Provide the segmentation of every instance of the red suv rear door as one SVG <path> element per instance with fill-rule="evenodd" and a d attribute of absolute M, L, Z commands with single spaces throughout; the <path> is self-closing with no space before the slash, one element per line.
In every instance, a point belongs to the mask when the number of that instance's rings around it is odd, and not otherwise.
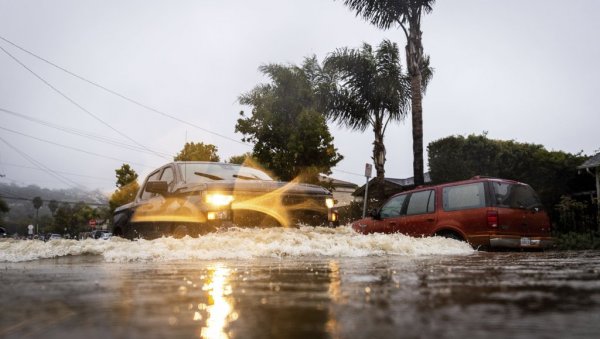
<path fill-rule="evenodd" d="M 460 230 L 465 236 L 467 241 L 475 246 L 489 243 L 489 232 L 487 218 L 488 210 L 486 196 L 485 182 L 480 181 L 478 182 L 468 182 L 459 184 L 449 185 L 442 188 L 442 209 L 438 212 L 440 220 L 439 226 L 443 228 L 448 227 Z"/>
<path fill-rule="evenodd" d="M 503 235 L 512 235 L 516 237 L 531 236 L 540 235 L 541 229 L 547 226 L 548 220 L 546 214 L 540 210 L 542 205 L 534 190 L 527 185 L 519 183 L 496 181 L 492 181 L 491 184 L 494 197 L 494 204 L 497 208 L 498 212 L 498 234 Z"/>

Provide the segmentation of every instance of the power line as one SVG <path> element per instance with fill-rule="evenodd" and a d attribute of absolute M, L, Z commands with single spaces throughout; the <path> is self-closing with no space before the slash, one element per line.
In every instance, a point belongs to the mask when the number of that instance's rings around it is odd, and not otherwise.
<path fill-rule="evenodd" d="M 8 142 L 1 137 L 0 136 L 0 140 L 31 163 L 35 166 L 46 171 L 49 174 L 64 184 L 68 186 L 73 187 L 81 186 L 73 181 L 55 172 L 40 162 L 31 157 Z"/>
<path fill-rule="evenodd" d="M 337 172 L 351 175 L 363 177 L 366 175 L 358 173 L 345 170 L 337 168 L 332 168 L 331 171 L 333 172 Z"/>
<path fill-rule="evenodd" d="M 334 172 L 339 172 L 352 175 L 363 177 L 366 175 L 362 174 L 361 174 L 347 171 L 339 169 L 330 169 Z"/>
<path fill-rule="evenodd" d="M 249 144 L 226 136 L 216 132 L 214 132 L 195 124 L 159 110 L 135 100 L 125 95 L 110 89 L 64 68 L 30 51 L 24 48 L 1 36 L 0 39 L 26 53 L 60 70 L 93 86 L 118 97 L 140 107 L 176 121 L 198 129 L 205 132 L 248 147 L 252 147 Z"/>
<path fill-rule="evenodd" d="M 159 110 L 135 100 L 125 95 L 113 90 L 73 72 L 50 61 L 32 52 L 1 36 L 0 39 L 20 50 L 49 65 L 93 86 L 123 99 L 131 103 L 150 111 L 179 122 L 198 129 L 210 134 L 250 147 L 249 143 L 242 142 L 218 133 L 206 129 L 195 124 Z M 332 169 L 333 172 L 339 172 L 351 175 L 363 177 L 365 175 L 340 169 Z M 0 47 L 8 54 L 1 46 Z"/>
<path fill-rule="evenodd" d="M 99 117 L 88 110 L 61 91 L 31 69 L 1 46 L 0 45 L 0 49 L 11 58 L 20 65 L 41 81 L 53 90 L 75 106 L 101 123 L 115 132 L 139 146 L 153 153 L 155 153 L 142 144 L 138 142 L 124 133 L 118 130 L 103 120 Z M 162 155 L 156 154 L 158 156 L 163 157 Z"/>
<path fill-rule="evenodd" d="M 110 138 L 103 136 L 93 134 L 86 131 L 76 129 L 56 124 L 39 119 L 20 113 L 6 109 L 0 107 L 0 112 L 8 114 L 30 121 L 52 128 L 68 133 L 84 137 L 109 144 L 127 149 L 136 151 L 143 152 L 154 155 L 161 154 L 166 158 L 171 156 L 168 154 L 163 152 L 157 151 L 148 152 L 146 149 L 136 146 L 129 144 L 124 143 L 115 139 Z"/>
<path fill-rule="evenodd" d="M 12 196 L 0 195 L 0 198 L 11 200 L 29 201 L 33 200 L 27 198 Z M 48 199 L 40 198 L 44 201 L 48 201 L 48 202 L 53 200 L 59 203 L 74 204 L 80 203 L 78 202 L 71 201 L 67 201 L 52 199 Z M 108 206 L 108 204 L 106 203 L 94 203 L 82 201 L 79 201 L 87 205 L 98 206 Z"/>
<path fill-rule="evenodd" d="M 20 132 L 9 129 L 8 128 L 0 127 L 1 130 L 3 130 L 20 135 L 42 142 L 68 149 L 73 150 L 87 154 L 112 160 L 124 163 L 128 163 L 149 168 L 153 168 L 152 166 L 131 162 L 125 160 L 104 155 L 88 151 L 78 148 L 58 143 L 45 139 L 40 138 Z"/>
<path fill-rule="evenodd" d="M 57 173 L 75 176 L 92 179 L 104 181 L 106 182 L 111 181 L 111 179 L 98 177 L 79 174 L 69 172 L 59 171 L 54 171 Z M 20 168 L 27 169 L 31 169 L 41 171 L 40 169 L 35 167 L 22 165 L 15 164 L 2 162 L 0 160 L 0 165 L 1 165 Z"/>
<path fill-rule="evenodd" d="M 36 186 L 45 187 L 49 184 L 48 180 L 33 178 L 20 179 L 11 175 L 12 176 L 5 176 L 3 181 L 0 181 L 0 185 L 5 184 L 5 185 L 9 184 L 18 186 L 22 187 L 26 187 L 32 185 Z M 81 185 L 80 189 L 87 189 L 87 187 L 96 187 L 98 186 L 97 182 L 93 183 L 87 181 L 83 181 L 77 180 L 78 184 Z M 108 187 L 108 180 L 106 185 L 101 185 Z"/>

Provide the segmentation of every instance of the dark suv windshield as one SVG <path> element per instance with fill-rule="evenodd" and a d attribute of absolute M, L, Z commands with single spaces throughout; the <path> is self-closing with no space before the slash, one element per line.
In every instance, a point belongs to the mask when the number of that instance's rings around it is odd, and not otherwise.
<path fill-rule="evenodd" d="M 493 186 L 495 197 L 495 203 L 497 207 L 514 208 L 524 208 L 528 209 L 541 206 L 540 200 L 534 190 L 530 187 L 526 185 L 501 182 L 493 182 L 492 186 Z"/>
<path fill-rule="evenodd" d="M 183 175 L 185 182 L 189 183 L 202 182 L 209 182 L 221 180 L 274 180 L 263 172 L 257 169 L 234 164 L 214 163 L 180 163 L 178 164 L 180 171 Z"/>

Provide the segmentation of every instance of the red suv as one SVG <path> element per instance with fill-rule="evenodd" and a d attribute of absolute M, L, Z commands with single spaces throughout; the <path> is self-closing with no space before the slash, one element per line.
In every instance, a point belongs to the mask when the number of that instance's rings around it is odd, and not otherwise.
<path fill-rule="evenodd" d="M 466 241 L 475 248 L 546 248 L 552 245 L 551 226 L 548 215 L 542 210 L 542 206 L 536 193 L 529 185 L 510 180 L 482 177 L 475 177 L 469 180 L 419 188 L 397 194 L 388 199 L 380 209 L 371 213 L 371 217 L 352 222 L 353 230 L 366 234 L 376 232 L 389 233 L 399 232 L 411 236 L 442 236 Z"/>

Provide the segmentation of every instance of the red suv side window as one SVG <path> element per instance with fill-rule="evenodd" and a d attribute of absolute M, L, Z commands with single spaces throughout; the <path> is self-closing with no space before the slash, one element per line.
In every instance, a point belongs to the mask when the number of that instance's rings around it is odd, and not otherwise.
<path fill-rule="evenodd" d="M 406 214 L 409 215 L 422 214 L 434 212 L 435 191 L 431 190 L 423 191 L 412 193 L 408 204 Z"/>
<path fill-rule="evenodd" d="M 486 206 L 485 199 L 485 187 L 483 182 L 476 182 L 478 183 L 473 183 L 454 186 L 444 187 L 442 192 L 443 198 L 443 209 L 447 211 L 460 210 L 485 207 Z"/>
<path fill-rule="evenodd" d="M 397 217 L 401 215 L 402 208 L 407 195 L 402 195 L 396 196 L 390 199 L 381 209 L 380 214 L 381 218 L 388 218 Z"/>

